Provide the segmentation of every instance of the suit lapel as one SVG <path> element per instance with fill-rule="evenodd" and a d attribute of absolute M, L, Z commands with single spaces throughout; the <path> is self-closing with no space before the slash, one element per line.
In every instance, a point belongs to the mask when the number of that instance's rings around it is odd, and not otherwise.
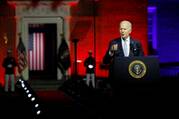
<path fill-rule="evenodd" d="M 124 53 L 122 45 L 121 38 L 119 38 L 118 43 L 118 47 L 119 55 L 124 57 Z"/>
<path fill-rule="evenodd" d="M 132 38 L 130 40 L 130 50 L 129 54 L 130 58 L 132 56 L 134 56 L 133 51 L 134 42 Z"/>

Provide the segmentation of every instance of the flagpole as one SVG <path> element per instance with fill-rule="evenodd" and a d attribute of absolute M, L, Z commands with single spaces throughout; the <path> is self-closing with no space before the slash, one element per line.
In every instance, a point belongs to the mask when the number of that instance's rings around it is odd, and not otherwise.
<path fill-rule="evenodd" d="M 96 0 L 91 1 L 93 2 L 93 31 L 94 45 L 94 57 L 96 60 Z"/>
<path fill-rule="evenodd" d="M 74 60 L 75 58 L 74 65 L 74 76 L 76 79 L 78 75 L 77 70 L 77 44 L 79 40 L 79 39 L 76 38 L 71 41 L 74 43 L 74 58 L 75 56 Z"/>

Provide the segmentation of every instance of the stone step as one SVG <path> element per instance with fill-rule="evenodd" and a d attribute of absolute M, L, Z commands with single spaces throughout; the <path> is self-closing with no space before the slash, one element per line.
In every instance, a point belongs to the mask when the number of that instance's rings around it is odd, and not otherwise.
<path fill-rule="evenodd" d="M 33 90 L 58 90 L 58 88 L 62 85 L 64 81 L 60 80 L 31 80 L 27 82 L 29 83 L 29 84 Z"/>

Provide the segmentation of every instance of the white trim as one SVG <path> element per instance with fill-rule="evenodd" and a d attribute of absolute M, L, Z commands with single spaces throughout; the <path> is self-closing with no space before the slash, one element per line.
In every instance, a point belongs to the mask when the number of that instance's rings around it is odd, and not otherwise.
<path fill-rule="evenodd" d="M 62 4 L 58 6 L 57 7 L 55 11 L 51 9 L 51 7 L 52 1 L 39 1 L 38 6 L 34 7 L 31 6 L 31 1 L 11 1 L 7 3 L 11 4 L 15 4 L 15 10 L 17 21 L 16 20 L 17 26 L 17 33 L 15 34 L 21 33 L 22 41 L 23 41 L 27 51 L 28 48 L 28 43 L 27 39 L 29 38 L 28 29 L 28 25 L 33 23 L 36 24 L 47 24 L 52 23 L 57 24 L 57 54 L 58 52 L 58 47 L 59 47 L 61 42 L 61 38 L 60 34 L 63 33 L 64 33 L 66 39 L 69 39 L 70 33 L 70 7 L 71 7 L 69 3 L 72 2 L 77 2 L 80 0 L 67 0 L 69 1 L 64 1 L 63 4 Z M 29 80 L 29 76 L 28 67 L 26 68 L 28 69 L 23 72 L 25 80 Z M 57 74 L 58 80 L 60 77 L 58 76 L 62 76 L 61 72 L 58 70 L 56 71 L 58 72 Z M 18 45 L 19 39 L 18 41 L 19 37 L 20 36 L 16 35 L 16 46 Z"/>

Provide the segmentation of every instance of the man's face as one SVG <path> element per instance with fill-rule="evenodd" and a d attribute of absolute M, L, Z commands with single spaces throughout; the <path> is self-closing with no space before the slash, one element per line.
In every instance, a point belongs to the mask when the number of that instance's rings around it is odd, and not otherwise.
<path fill-rule="evenodd" d="M 122 38 L 126 39 L 130 34 L 131 32 L 131 24 L 129 22 L 125 21 L 124 21 L 120 23 L 119 31 Z"/>
<path fill-rule="evenodd" d="M 88 56 L 92 56 L 92 53 L 91 52 L 87 53 L 90 55 Z"/>

